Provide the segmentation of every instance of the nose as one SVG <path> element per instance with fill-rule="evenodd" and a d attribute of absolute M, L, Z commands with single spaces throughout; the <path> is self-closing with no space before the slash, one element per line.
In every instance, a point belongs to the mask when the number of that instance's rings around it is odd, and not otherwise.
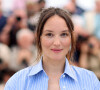
<path fill-rule="evenodd" d="M 60 46 L 60 38 L 59 37 L 55 37 L 54 40 L 54 45 L 56 46 Z"/>

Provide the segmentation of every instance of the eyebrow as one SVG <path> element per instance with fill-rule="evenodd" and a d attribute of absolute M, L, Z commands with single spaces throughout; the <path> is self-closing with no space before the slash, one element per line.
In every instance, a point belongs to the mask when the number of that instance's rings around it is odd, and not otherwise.
<path fill-rule="evenodd" d="M 69 32 L 69 30 L 63 30 L 65 31 L 61 31 L 64 32 Z"/>
<path fill-rule="evenodd" d="M 52 32 L 54 31 L 48 30 L 43 31 L 46 32 Z M 64 30 L 61 32 L 69 32 L 69 30 Z"/>
<path fill-rule="evenodd" d="M 43 31 L 46 32 L 52 32 L 54 31 L 48 30 Z"/>

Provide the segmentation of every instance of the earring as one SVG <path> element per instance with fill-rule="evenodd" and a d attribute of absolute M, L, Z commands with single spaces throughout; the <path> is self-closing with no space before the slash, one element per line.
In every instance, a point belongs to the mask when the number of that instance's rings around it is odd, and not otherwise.
<path fill-rule="evenodd" d="M 71 46 L 70 44 L 69 51 L 71 51 Z"/>

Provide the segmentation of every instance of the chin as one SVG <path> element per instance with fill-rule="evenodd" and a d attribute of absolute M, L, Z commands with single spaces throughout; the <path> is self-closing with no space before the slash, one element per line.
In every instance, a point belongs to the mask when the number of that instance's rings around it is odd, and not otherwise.
<path fill-rule="evenodd" d="M 55 56 L 51 58 L 56 61 L 60 61 L 65 59 L 65 57 L 58 56 Z"/>

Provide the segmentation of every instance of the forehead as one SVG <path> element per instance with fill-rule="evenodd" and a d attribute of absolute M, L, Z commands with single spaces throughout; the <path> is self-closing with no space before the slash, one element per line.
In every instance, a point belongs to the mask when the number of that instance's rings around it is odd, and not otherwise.
<path fill-rule="evenodd" d="M 65 29 L 69 30 L 68 29 L 65 19 L 64 19 L 61 17 L 57 15 L 53 15 L 55 16 L 50 17 L 46 22 L 44 25 L 43 31 L 44 29 L 44 31 L 47 30 L 59 30 L 57 31 L 62 30 L 67 30 Z"/>

